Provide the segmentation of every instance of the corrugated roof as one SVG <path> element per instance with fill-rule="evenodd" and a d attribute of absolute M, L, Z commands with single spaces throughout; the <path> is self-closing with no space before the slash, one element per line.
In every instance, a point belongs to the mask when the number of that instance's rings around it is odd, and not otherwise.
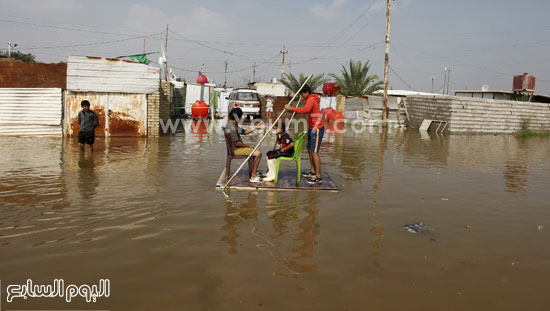
<path fill-rule="evenodd" d="M 67 64 L 67 90 L 71 91 L 80 92 L 124 93 L 147 94 L 156 93 L 159 89 L 160 73 L 160 69 L 155 67 L 135 62 L 123 60 L 84 56 L 69 56 Z"/>

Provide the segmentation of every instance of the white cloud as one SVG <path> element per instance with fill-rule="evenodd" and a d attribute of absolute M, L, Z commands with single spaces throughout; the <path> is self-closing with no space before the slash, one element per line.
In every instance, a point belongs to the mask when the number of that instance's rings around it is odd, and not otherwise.
<path fill-rule="evenodd" d="M 127 26 L 142 31 L 160 31 L 165 28 L 167 24 L 177 33 L 197 39 L 204 36 L 219 36 L 229 33 L 229 26 L 223 15 L 203 7 L 195 6 L 189 9 L 186 14 L 173 15 L 159 8 L 151 7 L 139 4 L 132 4 L 129 9 Z"/>
<path fill-rule="evenodd" d="M 332 3 L 328 4 L 324 3 L 320 3 L 313 6 L 310 10 L 310 12 L 316 16 L 327 19 L 332 19 L 336 17 L 337 15 L 338 9 L 347 1 L 345 0 L 333 0 Z"/>

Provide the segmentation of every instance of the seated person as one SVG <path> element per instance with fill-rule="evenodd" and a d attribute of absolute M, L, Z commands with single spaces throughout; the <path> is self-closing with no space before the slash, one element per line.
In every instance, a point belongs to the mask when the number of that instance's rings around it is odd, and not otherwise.
<path fill-rule="evenodd" d="M 276 162 L 277 157 L 292 157 L 294 153 L 294 142 L 286 132 L 284 123 L 281 127 L 276 129 L 277 139 L 274 150 L 278 143 L 282 146 L 279 149 L 270 151 L 267 154 L 268 160 L 267 158 L 268 170 L 267 175 L 264 179 L 264 181 L 271 181 L 275 180 Z"/>
<path fill-rule="evenodd" d="M 241 135 L 246 135 L 251 133 L 259 129 L 265 128 L 265 124 L 261 123 L 257 125 L 254 128 L 245 130 L 239 127 L 237 120 L 241 120 L 243 115 L 243 111 L 239 108 L 235 108 L 230 111 L 229 116 L 229 120 L 226 125 L 225 130 L 231 137 L 232 142 L 234 151 L 234 155 L 239 156 L 249 156 L 253 150 L 255 146 L 248 145 L 243 143 L 241 139 Z M 260 150 L 256 150 L 253 154 L 254 162 L 253 169 L 251 175 L 250 182 L 257 183 L 262 182 L 262 179 L 258 176 L 257 171 L 261 158 L 261 154 Z"/>

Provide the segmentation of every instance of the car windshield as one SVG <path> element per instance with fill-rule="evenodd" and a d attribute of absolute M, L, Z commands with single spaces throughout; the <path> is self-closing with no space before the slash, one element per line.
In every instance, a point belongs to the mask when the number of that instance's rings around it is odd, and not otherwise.
<path fill-rule="evenodd" d="M 250 92 L 239 92 L 237 95 L 237 100 L 244 101 L 259 101 L 258 96 L 256 93 Z"/>

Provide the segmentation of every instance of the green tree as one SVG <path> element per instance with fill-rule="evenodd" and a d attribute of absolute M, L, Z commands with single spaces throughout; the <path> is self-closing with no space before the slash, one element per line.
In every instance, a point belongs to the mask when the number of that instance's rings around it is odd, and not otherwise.
<path fill-rule="evenodd" d="M 297 79 L 293 74 L 285 73 L 285 77 L 283 80 L 279 81 L 293 92 L 296 93 L 308 77 L 303 74 L 305 73 L 300 73 Z M 323 74 L 315 75 L 306 83 L 310 86 L 312 91 L 317 89 L 323 84 L 329 80 Z"/>
<path fill-rule="evenodd" d="M 378 80 L 379 78 L 377 74 L 369 75 L 370 64 L 368 60 L 364 65 L 359 61 L 350 60 L 349 65 L 349 70 L 342 64 L 341 77 L 334 74 L 330 74 L 335 80 L 336 84 L 340 86 L 341 88 L 339 92 L 343 95 L 348 96 L 361 96 L 373 94 L 376 91 L 382 89 L 383 82 Z"/>
<path fill-rule="evenodd" d="M 35 61 L 36 56 L 32 54 L 26 54 L 19 51 L 12 51 L 10 57 L 24 62 L 34 63 Z M 1 54 L 5 57 L 8 57 L 8 53 L 7 51 Z"/>

